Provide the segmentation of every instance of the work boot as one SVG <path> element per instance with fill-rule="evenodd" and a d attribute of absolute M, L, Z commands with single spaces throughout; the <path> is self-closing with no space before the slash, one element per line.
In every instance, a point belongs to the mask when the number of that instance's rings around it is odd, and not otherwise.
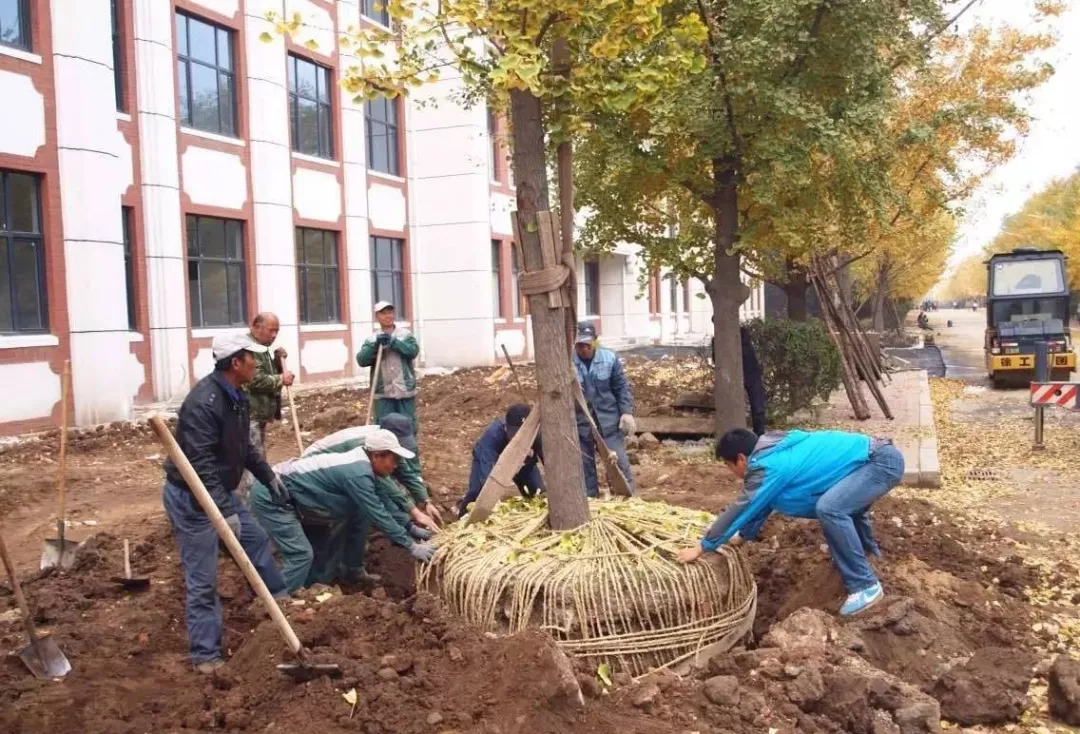
<path fill-rule="evenodd" d="M 213 659 L 194 664 L 193 667 L 196 672 L 206 675 L 214 674 L 218 669 L 225 665 L 225 662 L 219 658 Z"/>

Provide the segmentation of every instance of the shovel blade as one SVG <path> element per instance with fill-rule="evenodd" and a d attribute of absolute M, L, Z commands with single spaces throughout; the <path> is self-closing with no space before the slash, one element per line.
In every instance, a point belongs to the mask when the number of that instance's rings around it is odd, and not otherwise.
<path fill-rule="evenodd" d="M 328 676 L 333 678 L 337 678 L 341 676 L 341 671 L 339 666 L 335 664 L 316 664 L 294 663 L 292 664 L 281 664 L 277 665 L 278 671 L 286 675 L 294 681 L 299 683 L 306 682 L 321 676 Z"/>
<path fill-rule="evenodd" d="M 68 570 L 74 566 L 78 549 L 81 547 L 81 543 L 73 541 L 54 539 L 45 539 L 40 564 L 41 570 L 57 567 Z"/>
<path fill-rule="evenodd" d="M 130 578 L 122 577 L 113 577 L 109 580 L 127 590 L 136 591 L 147 590 L 150 586 L 150 579 L 135 577 Z"/>
<path fill-rule="evenodd" d="M 38 636 L 37 642 L 28 645 L 20 651 L 19 656 L 22 661 L 35 677 L 48 679 L 65 677 L 71 670 L 71 665 L 53 638 L 49 634 Z"/>

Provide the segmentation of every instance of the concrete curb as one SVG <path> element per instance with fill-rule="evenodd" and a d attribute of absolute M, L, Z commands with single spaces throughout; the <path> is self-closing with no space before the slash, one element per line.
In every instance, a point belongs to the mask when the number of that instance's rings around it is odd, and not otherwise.
<path fill-rule="evenodd" d="M 905 473 L 902 481 L 902 485 L 925 488 L 941 488 L 941 477 L 937 437 L 928 376 L 925 371 L 920 371 L 918 381 L 919 388 L 918 405 L 918 437 L 910 441 L 901 441 L 901 450 L 905 459 Z"/>

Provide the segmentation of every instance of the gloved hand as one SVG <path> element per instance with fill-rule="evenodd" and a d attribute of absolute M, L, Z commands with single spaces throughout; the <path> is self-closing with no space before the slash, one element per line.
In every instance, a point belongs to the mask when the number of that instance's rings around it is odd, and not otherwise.
<path fill-rule="evenodd" d="M 226 522 L 238 540 L 241 536 L 242 526 L 241 521 L 238 514 L 234 513 L 224 518 Z"/>
<path fill-rule="evenodd" d="M 409 550 L 411 556 L 416 560 L 423 563 L 429 563 L 432 559 L 436 551 L 435 545 L 425 542 L 421 542 L 412 544 Z"/>
<path fill-rule="evenodd" d="M 276 475 L 274 480 L 269 486 L 270 497 L 272 502 L 279 506 L 286 506 L 290 501 L 291 497 L 287 488 L 279 477 Z"/>
<path fill-rule="evenodd" d="M 434 535 L 431 531 L 410 522 L 407 525 L 406 529 L 409 535 L 415 539 L 423 541 L 429 540 Z"/>
<path fill-rule="evenodd" d="M 624 414 L 620 416 L 619 423 L 619 430 L 626 435 L 632 435 L 636 433 L 637 430 L 635 418 L 630 414 Z"/>
<path fill-rule="evenodd" d="M 376 337 L 376 341 L 380 346 L 384 347 L 388 347 L 392 340 L 392 335 L 388 333 L 384 332 L 380 332 Z"/>

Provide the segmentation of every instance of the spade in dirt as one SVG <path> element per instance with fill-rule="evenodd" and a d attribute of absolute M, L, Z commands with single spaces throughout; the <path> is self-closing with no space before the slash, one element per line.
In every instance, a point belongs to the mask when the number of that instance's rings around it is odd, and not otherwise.
<path fill-rule="evenodd" d="M 128 590 L 136 591 L 148 589 L 150 585 L 150 579 L 145 577 L 133 577 L 130 563 L 129 540 L 125 538 L 123 542 L 124 564 L 124 577 L 112 577 L 112 582 L 116 583 Z"/>
<path fill-rule="evenodd" d="M 34 626 L 28 604 L 24 596 L 13 565 L 2 537 L 0 537 L 0 556 L 9 578 L 16 601 L 19 607 L 25 629 L 30 643 L 19 652 L 19 657 L 33 675 L 39 678 L 61 678 L 71 671 L 71 665 L 53 638 L 47 634 L 39 635 Z"/>
<path fill-rule="evenodd" d="M 67 426 L 70 389 L 70 360 L 65 361 L 62 382 L 60 443 L 57 480 L 57 538 L 45 539 L 39 567 L 43 570 L 58 567 L 69 570 L 74 565 L 79 543 L 65 539 L 66 475 L 66 455 L 68 424 Z"/>
<path fill-rule="evenodd" d="M 309 652 L 303 647 L 287 619 L 231 529 L 204 485 L 160 415 L 150 417 L 150 425 L 166 449 L 170 457 L 254 591 L 267 610 L 271 620 L 285 639 L 286 643 L 297 662 L 277 666 L 278 670 L 299 683 L 324 675 L 338 677 L 342 673 L 337 664 L 316 664 L 309 659 Z"/>

